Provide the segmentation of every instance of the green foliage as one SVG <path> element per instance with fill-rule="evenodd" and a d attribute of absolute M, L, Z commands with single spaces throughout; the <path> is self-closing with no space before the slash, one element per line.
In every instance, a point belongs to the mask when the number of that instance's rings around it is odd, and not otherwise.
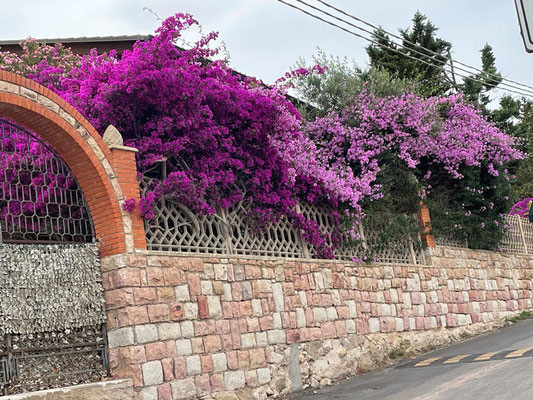
<path fill-rule="evenodd" d="M 500 107 L 491 112 L 491 118 L 495 124 L 510 135 L 520 139 L 521 143 L 521 150 L 528 155 L 525 159 L 513 164 L 511 171 L 516 174 L 517 178 L 513 185 L 512 191 L 515 198 L 520 198 L 533 197 L 533 101 L 523 98 L 519 99 L 515 99 L 509 96 L 505 96 L 500 99 Z"/>
<path fill-rule="evenodd" d="M 452 46 L 450 42 L 436 36 L 437 29 L 424 15 L 417 11 L 412 20 L 412 28 L 400 30 L 400 35 L 403 39 L 402 45 L 396 45 L 382 29 L 374 31 L 373 38 L 378 44 L 371 44 L 366 48 L 371 67 L 385 70 L 395 77 L 420 82 L 424 94 L 429 96 L 443 94 L 451 88 L 453 83 L 446 74 L 444 68 L 449 58 L 449 52 Z M 417 58 L 421 62 L 408 57 Z M 430 53 L 435 51 L 438 55 Z"/>
<path fill-rule="evenodd" d="M 419 93 L 418 83 L 395 77 L 383 69 L 361 70 L 354 61 L 350 62 L 347 58 L 331 57 L 326 55 L 323 51 L 319 50 L 312 60 L 312 65 L 321 65 L 329 67 L 322 75 L 313 74 L 293 80 L 293 85 L 298 97 L 302 102 L 298 106 L 300 112 L 305 120 L 313 120 L 317 117 L 323 117 L 332 112 L 339 113 L 354 102 L 364 88 L 380 96 L 397 95 L 407 92 Z M 299 59 L 294 69 L 310 67 L 304 59 Z"/>
<path fill-rule="evenodd" d="M 524 311 L 513 317 L 507 319 L 507 321 L 511 322 L 512 323 L 516 323 L 520 321 L 528 319 L 533 318 L 533 312 L 527 311 L 528 310 Z"/>
<path fill-rule="evenodd" d="M 510 182 L 503 176 L 496 177 L 488 173 L 486 166 L 479 168 L 466 167 L 462 171 L 464 178 L 453 182 L 445 179 L 440 180 L 441 184 L 434 185 L 431 189 L 426 201 L 430 211 L 432 227 L 432 233 L 437 236 L 452 233 L 458 240 L 467 241 L 469 248 L 496 250 L 505 233 L 505 228 L 503 217 L 510 209 L 514 201 L 510 194 L 511 190 Z"/>
<path fill-rule="evenodd" d="M 487 113 L 486 106 L 491 100 L 487 93 L 502 82 L 502 76 L 497 70 L 495 64 L 495 57 L 492 48 L 489 44 L 486 44 L 481 51 L 482 71 L 465 79 L 460 89 L 468 100 L 478 105 L 483 110 Z"/>

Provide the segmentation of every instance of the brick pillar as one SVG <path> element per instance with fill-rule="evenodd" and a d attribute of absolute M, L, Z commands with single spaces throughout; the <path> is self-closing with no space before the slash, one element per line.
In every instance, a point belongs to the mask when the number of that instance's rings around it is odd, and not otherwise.
<path fill-rule="evenodd" d="M 436 247 L 434 236 L 430 233 L 431 229 L 431 220 L 429 210 L 427 206 L 422 202 L 420 202 L 421 208 L 418 214 L 418 218 L 421 228 L 421 236 L 422 240 L 426 245 L 428 247 Z"/>
<path fill-rule="evenodd" d="M 113 144 L 109 145 L 112 155 L 112 164 L 117 176 L 125 198 L 120 200 L 121 212 L 126 213 L 122 207 L 123 202 L 128 199 L 135 199 L 137 206 L 139 203 L 140 195 L 135 158 L 135 154 L 138 150 L 134 148 L 125 146 Z M 131 226 L 125 226 L 125 234 L 133 236 L 134 249 L 130 247 L 126 249 L 128 253 L 132 253 L 137 249 L 146 249 L 146 242 L 144 228 L 144 223 L 138 207 L 130 213 L 131 221 Z"/>

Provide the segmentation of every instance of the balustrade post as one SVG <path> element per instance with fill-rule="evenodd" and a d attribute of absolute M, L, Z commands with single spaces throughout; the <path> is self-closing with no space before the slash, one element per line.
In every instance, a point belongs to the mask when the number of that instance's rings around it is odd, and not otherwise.
<path fill-rule="evenodd" d="M 303 233 L 301 229 L 297 229 L 296 236 L 297 234 L 297 239 L 302 250 L 303 255 L 304 259 L 311 259 L 311 253 L 309 248 L 306 242 L 303 237 Z M 301 208 L 299 203 L 297 203 L 295 209 L 297 213 L 302 214 Z"/>
<path fill-rule="evenodd" d="M 528 251 L 527 244 L 523 228 L 522 223 L 522 218 L 519 216 L 517 216 L 519 224 L 520 233 L 522 241 L 524 247 L 524 251 L 527 255 Z"/>

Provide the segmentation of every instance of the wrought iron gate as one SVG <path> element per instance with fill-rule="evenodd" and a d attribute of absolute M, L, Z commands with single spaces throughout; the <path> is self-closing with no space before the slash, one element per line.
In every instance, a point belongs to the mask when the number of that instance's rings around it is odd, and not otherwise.
<path fill-rule="evenodd" d="M 60 156 L 36 135 L 8 120 L 0 118 L 0 226 L 4 249 L 0 249 L 0 395 L 24 392 L 98 381 L 109 374 L 104 310 L 96 244 L 92 244 L 94 236 L 93 224 L 85 198 L 73 174 Z M 8 261 L 9 253 L 16 259 L 12 262 Z M 63 293 L 62 285 L 68 286 Z"/>

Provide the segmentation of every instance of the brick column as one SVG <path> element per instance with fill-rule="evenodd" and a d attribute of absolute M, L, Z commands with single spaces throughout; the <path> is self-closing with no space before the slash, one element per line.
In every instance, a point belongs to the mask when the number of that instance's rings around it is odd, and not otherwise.
<path fill-rule="evenodd" d="M 431 220 L 429 210 L 427 206 L 422 202 L 420 202 L 421 208 L 418 214 L 418 218 L 421 228 L 421 236 L 423 243 L 425 243 L 427 247 L 436 247 L 434 236 L 430 233 L 431 229 Z"/>
<path fill-rule="evenodd" d="M 122 207 L 123 202 L 128 199 L 134 199 L 139 205 L 140 195 L 135 158 L 135 154 L 138 150 L 134 148 L 120 145 L 109 145 L 112 155 L 112 164 L 117 176 L 125 198 L 120 200 L 121 212 L 126 213 Z M 131 226 L 125 226 L 125 236 L 132 235 L 135 248 L 126 248 L 127 252 L 131 253 L 138 249 L 146 249 L 146 243 L 143 219 L 138 208 L 130 213 L 131 221 Z"/>

